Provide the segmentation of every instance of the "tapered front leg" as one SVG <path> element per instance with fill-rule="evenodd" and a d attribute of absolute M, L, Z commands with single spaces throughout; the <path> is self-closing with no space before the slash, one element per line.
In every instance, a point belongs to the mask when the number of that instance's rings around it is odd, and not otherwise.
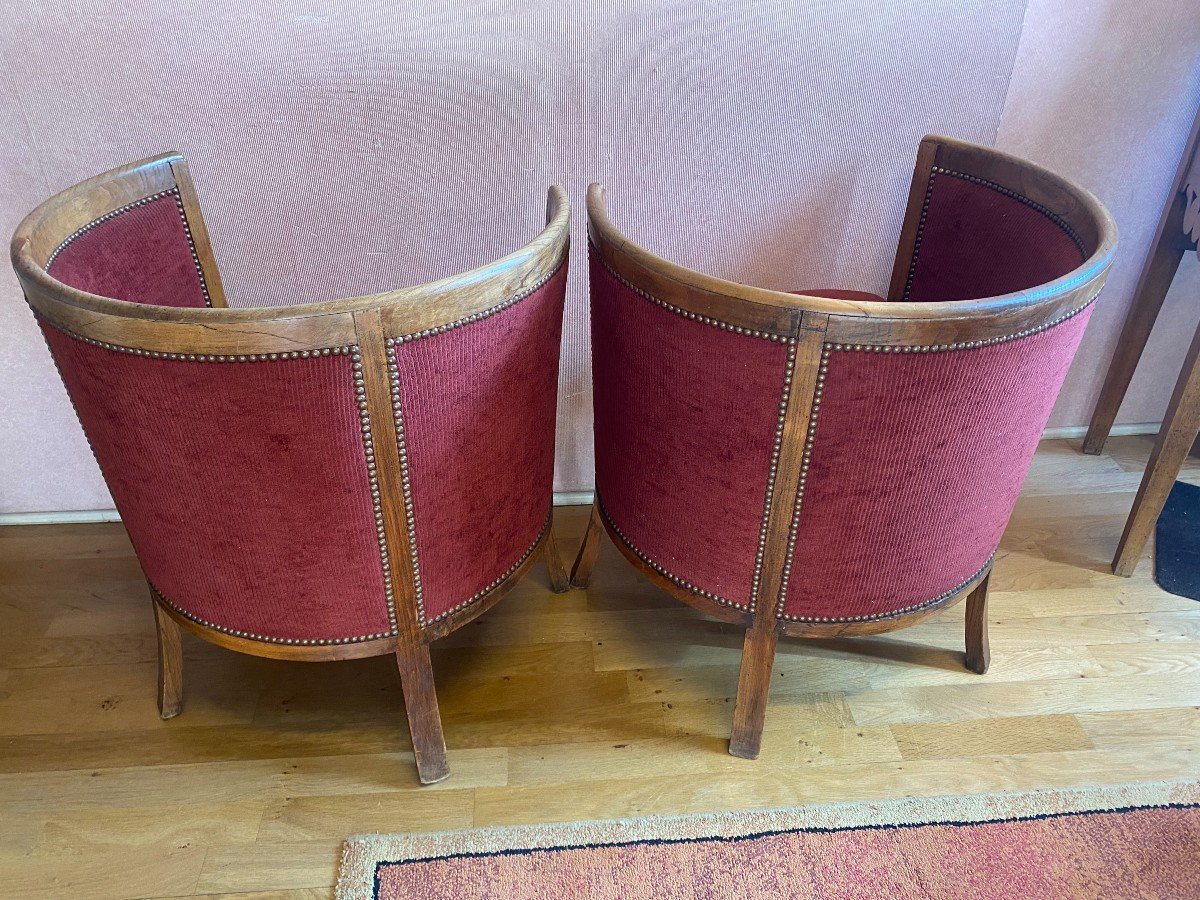
<path fill-rule="evenodd" d="M 587 587 L 600 549 L 600 540 L 604 532 L 604 527 L 598 505 L 598 501 L 594 501 L 592 506 L 588 524 L 571 572 L 570 587 L 583 589 Z"/>
<path fill-rule="evenodd" d="M 444 737 L 437 701 L 428 645 L 419 642 L 399 648 L 395 653 L 419 778 L 425 784 L 435 783 L 444 779 L 450 774 Z"/>
<path fill-rule="evenodd" d="M 965 635 L 966 649 L 965 663 L 967 668 L 981 675 L 986 673 L 990 664 L 990 649 L 988 633 L 987 606 L 990 571 L 967 598 Z"/>
<path fill-rule="evenodd" d="M 175 717 L 182 711 L 183 695 L 183 666 L 181 630 L 179 626 L 163 609 L 156 598 L 152 602 L 155 617 L 158 649 L 158 706 L 161 718 L 165 720 Z"/>
<path fill-rule="evenodd" d="M 544 539 L 542 552 L 547 565 L 551 589 L 556 593 L 562 593 L 568 591 L 570 586 L 566 570 L 558 551 L 557 542 L 551 524 Z"/>
<path fill-rule="evenodd" d="M 756 759 L 759 754 L 778 635 L 774 620 L 761 616 L 747 632 L 742 655 L 732 733 L 729 745 L 729 754 L 746 759 Z"/>

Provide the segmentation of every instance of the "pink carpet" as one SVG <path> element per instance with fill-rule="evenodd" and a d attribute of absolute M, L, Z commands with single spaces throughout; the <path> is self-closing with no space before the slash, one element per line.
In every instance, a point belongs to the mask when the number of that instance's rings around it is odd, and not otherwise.
<path fill-rule="evenodd" d="M 339 900 L 448 900 L 454 898 L 645 900 L 664 898 L 973 898 L 1200 898 L 1200 785 L 1159 784 L 1112 788 L 941 798 L 913 798 L 876 803 L 603 822 L 554 824 L 418 835 L 360 835 L 347 842 L 338 892 Z"/>

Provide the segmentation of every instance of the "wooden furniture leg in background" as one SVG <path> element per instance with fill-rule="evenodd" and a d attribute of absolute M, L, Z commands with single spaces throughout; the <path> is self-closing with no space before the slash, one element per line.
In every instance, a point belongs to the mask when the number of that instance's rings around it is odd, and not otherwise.
<path fill-rule="evenodd" d="M 1177 193 L 1170 205 L 1167 220 L 1146 262 L 1125 321 L 1082 447 L 1084 454 L 1097 455 L 1102 451 L 1175 274 L 1185 251 L 1181 242 L 1169 239 L 1181 232 L 1183 204 Z"/>
<path fill-rule="evenodd" d="M 1170 401 L 1112 564 L 1114 574 L 1129 577 L 1133 573 L 1165 503 L 1200 429 L 1200 370 L 1196 367 L 1200 356 L 1200 329 L 1197 329 Z"/>
<path fill-rule="evenodd" d="M 1200 111 L 1198 111 L 1158 225 L 1150 253 L 1145 262 L 1082 448 L 1085 454 L 1097 455 L 1102 451 L 1170 285 L 1185 252 L 1192 244 L 1183 231 L 1185 208 L 1184 189 L 1194 156 L 1200 148 Z"/>

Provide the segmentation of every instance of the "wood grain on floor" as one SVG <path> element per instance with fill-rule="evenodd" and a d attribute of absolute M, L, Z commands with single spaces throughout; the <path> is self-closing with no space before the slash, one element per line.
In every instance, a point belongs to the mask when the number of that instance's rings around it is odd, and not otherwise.
<path fill-rule="evenodd" d="M 1108 565 L 1149 449 L 1148 438 L 1115 438 L 1100 458 L 1080 456 L 1075 441 L 1043 443 L 996 562 L 991 601 L 992 670 L 982 678 L 962 669 L 962 605 L 909 630 L 877 638 L 781 642 L 760 760 L 749 762 L 726 755 L 741 642 L 737 628 L 702 619 L 641 580 L 612 547 L 604 545 L 590 590 L 554 596 L 540 566 L 494 611 L 435 646 L 434 663 L 454 775 L 436 786 L 420 787 L 412 765 L 399 686 L 389 658 L 317 665 L 240 657 L 186 635 L 185 710 L 165 724 L 155 714 L 155 636 L 144 584 L 120 524 L 0 528 L 0 894 L 14 897 L 329 897 L 342 839 L 359 831 L 404 831 L 1188 777 L 1200 775 L 1200 604 L 1156 588 L 1146 561 L 1131 581 L 1108 575 Z M 587 509 L 560 508 L 555 522 L 564 553 L 574 553 Z"/>

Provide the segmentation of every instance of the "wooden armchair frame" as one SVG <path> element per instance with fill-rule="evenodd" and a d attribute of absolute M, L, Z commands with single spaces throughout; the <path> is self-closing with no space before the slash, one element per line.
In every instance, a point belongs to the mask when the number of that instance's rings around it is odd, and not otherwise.
<path fill-rule="evenodd" d="M 810 425 L 820 400 L 826 354 L 830 348 L 885 348 L 897 352 L 981 346 L 1042 330 L 1090 304 L 1100 290 L 1112 261 L 1117 232 L 1109 215 L 1093 196 L 1058 176 L 1016 157 L 947 138 L 929 135 L 920 144 L 887 302 L 868 302 L 791 294 L 744 285 L 700 274 L 654 255 L 620 233 L 606 212 L 604 187 L 593 183 L 588 192 L 589 237 L 598 260 L 637 293 L 720 328 L 766 336 L 789 345 L 789 369 L 783 392 L 751 611 L 717 602 L 703 591 L 690 589 L 649 563 L 607 517 L 599 494 L 571 574 L 572 587 L 586 588 L 598 552 L 600 535 L 605 532 L 631 563 L 658 587 L 702 613 L 747 628 L 729 753 L 749 759 L 758 756 L 776 645 L 780 636 L 815 638 L 875 634 L 909 626 L 967 597 L 966 667 L 981 674 L 988 669 L 987 596 L 991 559 L 974 577 L 919 610 L 866 621 L 803 623 L 780 617 L 800 492 L 807 468 Z M 932 178 L 939 171 L 967 175 L 1053 211 L 1094 250 L 1080 267 L 1052 282 L 1005 295 L 950 302 L 904 302 Z"/>
<path fill-rule="evenodd" d="M 328 348 L 353 348 L 361 367 L 359 406 L 374 438 L 373 482 L 380 548 L 391 561 L 412 560 L 403 451 L 393 406 L 388 356 L 393 342 L 415 335 L 434 334 L 484 317 L 535 289 L 565 264 L 569 248 L 569 201 L 560 186 L 549 188 L 545 229 L 523 248 L 477 269 L 429 283 L 374 295 L 276 308 L 228 308 L 207 232 L 186 163 L 179 154 L 169 153 L 113 170 L 60 193 L 36 209 L 19 225 L 12 242 L 12 260 L 29 303 L 38 318 L 84 341 L 144 356 L 190 359 L 292 358 L 330 352 Z M 566 591 L 567 579 L 548 520 L 537 543 L 502 579 L 456 610 L 426 623 L 419 612 L 411 564 L 391 565 L 389 605 L 395 610 L 392 634 L 354 642 L 280 641 L 241 636 L 200 621 L 170 603 L 151 585 L 159 648 L 159 709 L 164 720 L 180 713 L 183 697 L 181 627 L 219 646 L 259 656 L 304 661 L 321 661 L 394 654 L 399 671 L 419 776 L 427 784 L 450 774 L 430 663 L 429 644 L 476 618 L 506 595 L 540 555 L 546 560 L 553 590 Z M 128 302 L 79 291 L 47 274 L 48 262 L 65 242 L 106 217 L 168 193 L 176 194 L 211 308 L 176 308 Z"/>

